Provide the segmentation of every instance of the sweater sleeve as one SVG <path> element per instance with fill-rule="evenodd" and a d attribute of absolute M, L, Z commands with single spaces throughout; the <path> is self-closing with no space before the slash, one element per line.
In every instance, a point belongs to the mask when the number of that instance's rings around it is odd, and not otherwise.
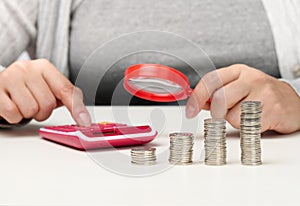
<path fill-rule="evenodd" d="M 280 80 L 287 83 L 295 90 L 295 91 L 298 95 L 300 99 L 300 78 L 297 79 L 292 80 L 282 79 Z"/>
<path fill-rule="evenodd" d="M 35 42 L 37 30 L 36 25 L 38 9 L 38 0 L 0 0 L 0 26 L 1 30 L 0 35 L 0 65 L 7 67 L 12 63 L 19 57 L 21 53 L 28 49 L 29 46 Z"/>
<path fill-rule="evenodd" d="M 4 68 L 1 64 L 0 67 L 0 72 L 2 72 L 5 68 L 5 66 Z"/>
<path fill-rule="evenodd" d="M 275 41 L 276 50 L 281 76 L 285 79 L 295 79 L 300 78 L 300 26 L 299 22 L 300 16 L 300 0 L 262 0 L 273 32 L 273 36 Z"/>

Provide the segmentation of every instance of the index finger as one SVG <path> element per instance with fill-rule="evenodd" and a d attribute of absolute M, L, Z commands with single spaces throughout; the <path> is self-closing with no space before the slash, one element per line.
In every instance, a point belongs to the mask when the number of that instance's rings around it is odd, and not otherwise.
<path fill-rule="evenodd" d="M 216 91 L 220 88 L 229 83 L 239 78 L 241 70 L 241 66 L 237 65 L 233 65 L 235 66 L 226 67 L 221 69 L 216 70 L 206 74 L 200 81 L 194 90 L 187 104 L 186 109 L 186 114 L 188 118 L 192 118 L 196 116 L 202 109 L 206 104 L 206 103 L 214 93 Z"/>
<path fill-rule="evenodd" d="M 61 101 L 67 108 L 70 112 L 74 120 L 81 126 L 91 126 L 91 118 L 84 104 L 83 100 L 83 96 L 81 90 L 73 85 L 66 77 L 55 68 L 55 66 L 46 60 L 37 60 L 35 63 L 40 67 L 48 67 L 42 70 L 42 75 L 46 82 L 57 99 Z"/>

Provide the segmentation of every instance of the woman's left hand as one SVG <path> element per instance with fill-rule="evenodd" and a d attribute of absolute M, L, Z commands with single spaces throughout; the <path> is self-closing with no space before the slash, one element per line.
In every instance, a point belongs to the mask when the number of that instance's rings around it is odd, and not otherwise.
<path fill-rule="evenodd" d="M 289 84 L 276 79 L 256 69 L 243 65 L 234 65 L 229 67 L 216 70 L 205 75 L 197 85 L 186 106 L 186 116 L 189 118 L 193 118 L 202 110 L 210 110 L 213 118 L 225 118 L 234 128 L 240 128 L 240 105 L 242 101 L 258 101 L 262 102 L 262 132 L 269 130 L 273 130 L 282 133 L 290 133 L 300 130 L 300 99 L 298 95 Z M 211 103 L 207 103 L 207 99 L 211 99 Z"/>

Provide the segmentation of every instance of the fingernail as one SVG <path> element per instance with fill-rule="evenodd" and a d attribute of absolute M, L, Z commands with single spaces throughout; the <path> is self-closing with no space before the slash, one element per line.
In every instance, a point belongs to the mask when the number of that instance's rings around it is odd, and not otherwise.
<path fill-rule="evenodd" d="M 84 126 L 86 127 L 91 125 L 92 124 L 90 115 L 88 113 L 84 112 L 83 112 L 79 114 L 79 122 L 80 126 Z"/>
<path fill-rule="evenodd" d="M 195 99 L 191 97 L 186 107 L 186 117 L 189 119 L 194 118 L 197 114 L 198 113 L 198 109 L 197 102 L 194 100 Z"/>

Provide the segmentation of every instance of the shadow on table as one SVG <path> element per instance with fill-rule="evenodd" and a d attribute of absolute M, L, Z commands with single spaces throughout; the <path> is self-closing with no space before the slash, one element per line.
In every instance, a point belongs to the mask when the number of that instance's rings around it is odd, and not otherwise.
<path fill-rule="evenodd" d="M 300 136 L 300 131 L 298 132 L 297 132 L 290 134 L 281 134 L 274 131 L 267 131 L 263 133 L 262 134 L 262 138 L 265 139 L 270 139 L 287 138 L 296 138 Z M 240 131 L 238 130 L 233 131 L 227 132 L 226 137 L 229 138 L 240 138 Z"/>
<path fill-rule="evenodd" d="M 130 146 L 114 147 L 105 148 L 93 149 L 87 151 L 90 153 L 104 152 L 117 151 L 115 150 L 122 151 L 131 150 L 133 148 L 151 147 L 159 147 L 163 146 L 162 144 L 152 143 L 147 143 L 149 144 L 141 145 Z"/>
<path fill-rule="evenodd" d="M 31 124 L 23 127 L 10 128 L 4 129 L 0 129 L 0 138 L 16 138 L 33 137 L 39 137 L 39 136 L 38 132 L 41 127 L 42 126 L 38 125 Z"/>
<path fill-rule="evenodd" d="M 44 141 L 50 144 L 58 145 L 63 147 L 65 149 L 75 150 L 75 151 L 92 153 L 103 152 L 119 151 L 123 151 L 130 150 L 133 148 L 150 147 L 159 147 L 164 146 L 161 144 L 153 143 L 149 143 L 144 145 L 140 145 L 124 146 L 116 147 L 110 146 L 112 147 L 98 148 L 85 150 L 76 148 L 71 146 L 67 145 L 57 142 L 48 139 L 44 139 Z"/>

